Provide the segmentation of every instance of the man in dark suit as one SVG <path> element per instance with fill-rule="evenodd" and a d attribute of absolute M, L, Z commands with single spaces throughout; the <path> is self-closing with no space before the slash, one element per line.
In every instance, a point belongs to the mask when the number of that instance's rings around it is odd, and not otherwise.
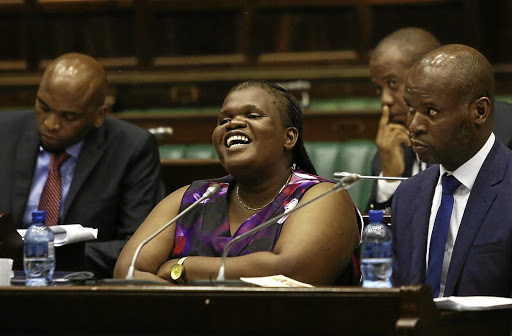
<path fill-rule="evenodd" d="M 152 209 L 164 196 L 164 189 L 160 177 L 160 163 L 156 139 L 148 132 L 135 126 L 107 116 L 108 108 L 105 104 L 107 81 L 103 67 L 94 59 L 85 55 L 73 53 L 62 55 L 48 65 L 42 77 L 35 102 L 35 111 L 13 111 L 0 113 L 0 161 L 2 165 L 0 169 L 0 212 L 11 214 L 18 228 L 26 228 L 31 224 L 31 212 L 43 208 L 41 196 L 49 179 L 49 172 L 56 156 L 65 155 L 64 162 L 55 170 L 61 174 L 61 186 L 55 208 L 55 222 L 50 224 L 67 224 L 78 223 L 85 227 L 98 228 L 97 240 L 86 243 L 85 258 L 86 269 L 94 272 L 97 278 L 112 277 L 112 272 L 121 249 Z M 50 221 L 52 209 L 48 209 L 48 220 Z M 52 190 L 51 195 L 57 194 Z"/>
<path fill-rule="evenodd" d="M 493 134 L 494 78 L 492 67 L 484 56 L 474 49 L 463 45 L 446 45 L 427 54 L 411 68 L 406 80 L 404 98 L 408 106 L 407 122 L 412 147 L 422 161 L 435 164 L 401 184 L 394 195 L 392 207 L 392 225 L 394 244 L 393 277 L 395 286 L 426 283 L 431 286 L 435 296 L 469 296 L 473 295 L 512 296 L 512 213 L 509 208 L 512 203 L 512 152 Z"/>
<path fill-rule="evenodd" d="M 372 80 L 381 99 L 382 115 L 379 125 L 376 141 L 378 151 L 372 160 L 371 175 L 377 176 L 402 177 L 410 177 L 425 169 L 427 165 L 421 162 L 411 148 L 405 123 L 407 111 L 403 98 L 403 94 L 405 79 L 412 65 L 426 53 L 440 46 L 439 42 L 431 33 L 419 28 L 409 27 L 395 31 L 380 41 L 372 53 L 370 60 L 370 68 Z M 494 132 L 497 138 L 512 149 L 512 104 L 500 101 L 496 101 L 494 113 L 495 117 Z M 380 180 L 373 183 L 371 195 L 366 206 L 365 213 L 372 207 L 376 209 L 383 209 L 390 208 L 395 190 L 400 185 L 400 181 L 392 181 Z"/>
<path fill-rule="evenodd" d="M 424 168 L 410 146 L 408 130 L 405 125 L 406 121 L 407 109 L 403 97 L 405 79 L 412 65 L 426 53 L 440 46 L 438 40 L 429 32 L 420 28 L 410 27 L 397 30 L 381 40 L 372 52 L 370 59 L 370 66 L 371 78 L 381 99 L 382 113 L 376 139 L 377 151 L 372 162 L 372 175 L 377 175 L 393 177 L 410 177 Z M 373 183 L 372 192 L 365 211 L 369 211 L 372 204 L 374 209 L 385 209 L 391 206 L 392 196 L 400 182 L 380 180 Z"/>

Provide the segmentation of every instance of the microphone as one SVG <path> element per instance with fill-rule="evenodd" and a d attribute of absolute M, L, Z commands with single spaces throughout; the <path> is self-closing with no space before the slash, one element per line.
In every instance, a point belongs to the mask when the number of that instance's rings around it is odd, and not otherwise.
<path fill-rule="evenodd" d="M 220 266 L 218 275 L 216 280 L 221 282 L 225 280 L 225 264 L 228 252 L 231 246 L 250 235 L 259 231 L 277 222 L 281 218 L 290 214 L 335 191 L 348 189 L 360 181 L 360 177 L 356 174 L 350 174 L 343 177 L 330 189 L 308 201 L 289 210 L 285 210 L 282 214 L 276 216 L 257 226 L 241 235 L 234 238 L 226 244 L 222 254 L 221 266 Z"/>
<path fill-rule="evenodd" d="M 171 220 L 158 230 L 139 244 L 133 256 L 127 275 L 125 279 L 128 280 L 133 280 L 134 270 L 134 266 L 139 253 L 142 247 L 159 234 L 168 227 L 175 222 L 204 200 L 216 194 L 220 191 L 220 185 L 216 183 L 207 188 L 205 192 L 201 197 Z"/>
<path fill-rule="evenodd" d="M 345 178 L 349 176 L 356 175 L 359 179 L 364 180 L 406 180 L 409 178 L 405 177 L 394 177 L 374 176 L 364 176 L 347 172 L 336 172 L 332 175 L 335 180 L 339 180 Z"/>

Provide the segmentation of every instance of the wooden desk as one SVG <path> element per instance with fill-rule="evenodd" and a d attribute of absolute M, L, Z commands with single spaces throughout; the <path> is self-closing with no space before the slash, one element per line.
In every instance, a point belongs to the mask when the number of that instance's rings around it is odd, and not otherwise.
<path fill-rule="evenodd" d="M 74 286 L 30 288 L 13 286 L 0 288 L 0 302 L 4 305 L 2 335 L 35 333 L 33 334 L 92 335 L 140 335 L 144 334 L 173 335 L 336 335 L 484 335 L 511 335 L 511 310 L 476 312 L 440 312 L 433 303 L 431 292 L 428 287 L 414 286 L 380 290 L 350 287 L 285 288 L 235 287 L 154 286 Z"/>

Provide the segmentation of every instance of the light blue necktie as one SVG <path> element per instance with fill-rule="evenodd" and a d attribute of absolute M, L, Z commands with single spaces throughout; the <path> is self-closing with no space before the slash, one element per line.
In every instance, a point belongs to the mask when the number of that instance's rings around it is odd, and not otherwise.
<path fill-rule="evenodd" d="M 461 183 L 452 175 L 448 175 L 445 173 L 442 177 L 442 196 L 441 203 L 436 216 L 433 230 L 430 242 L 428 267 L 426 277 L 426 284 L 431 286 L 434 297 L 438 297 L 440 292 L 440 286 L 444 254 L 447 237 L 450 225 L 450 220 L 453 208 L 454 201 L 453 194 L 460 185 Z"/>

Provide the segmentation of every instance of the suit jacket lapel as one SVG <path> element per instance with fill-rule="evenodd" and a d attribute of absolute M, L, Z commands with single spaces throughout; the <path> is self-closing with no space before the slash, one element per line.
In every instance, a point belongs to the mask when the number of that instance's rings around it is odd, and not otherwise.
<path fill-rule="evenodd" d="M 471 191 L 458 232 L 454 246 L 447 276 L 445 287 L 444 296 L 452 296 L 459 278 L 467 256 L 475 238 L 489 210 L 497 195 L 503 179 L 510 156 L 504 149 L 505 147 L 496 141 L 488 156 L 484 162 Z"/>
<path fill-rule="evenodd" d="M 418 192 L 412 207 L 415 211 L 413 216 L 413 220 L 411 224 L 412 236 L 412 259 L 411 272 L 412 276 L 411 283 L 416 284 L 425 282 L 426 262 L 426 256 L 428 232 L 430 214 L 433 196 L 439 176 L 439 166 L 436 165 L 431 168 L 424 171 L 422 174 L 424 176 L 423 180 L 423 186 L 417 189 Z"/>
<path fill-rule="evenodd" d="M 78 158 L 75 168 L 72 181 L 68 193 L 64 207 L 63 214 L 63 220 L 65 223 L 67 214 L 77 195 L 88 176 L 96 165 L 106 149 L 105 145 L 106 139 L 106 128 L 105 124 L 107 121 L 106 119 L 103 126 L 97 129 L 92 130 L 86 137 Z"/>
<path fill-rule="evenodd" d="M 17 147 L 17 154 L 15 160 L 15 165 L 16 169 L 14 174 L 12 201 L 13 220 L 18 226 L 21 222 L 29 196 L 36 164 L 37 160 L 37 154 L 40 144 L 39 132 L 34 117 L 34 122 L 26 126 L 25 131 Z"/>

